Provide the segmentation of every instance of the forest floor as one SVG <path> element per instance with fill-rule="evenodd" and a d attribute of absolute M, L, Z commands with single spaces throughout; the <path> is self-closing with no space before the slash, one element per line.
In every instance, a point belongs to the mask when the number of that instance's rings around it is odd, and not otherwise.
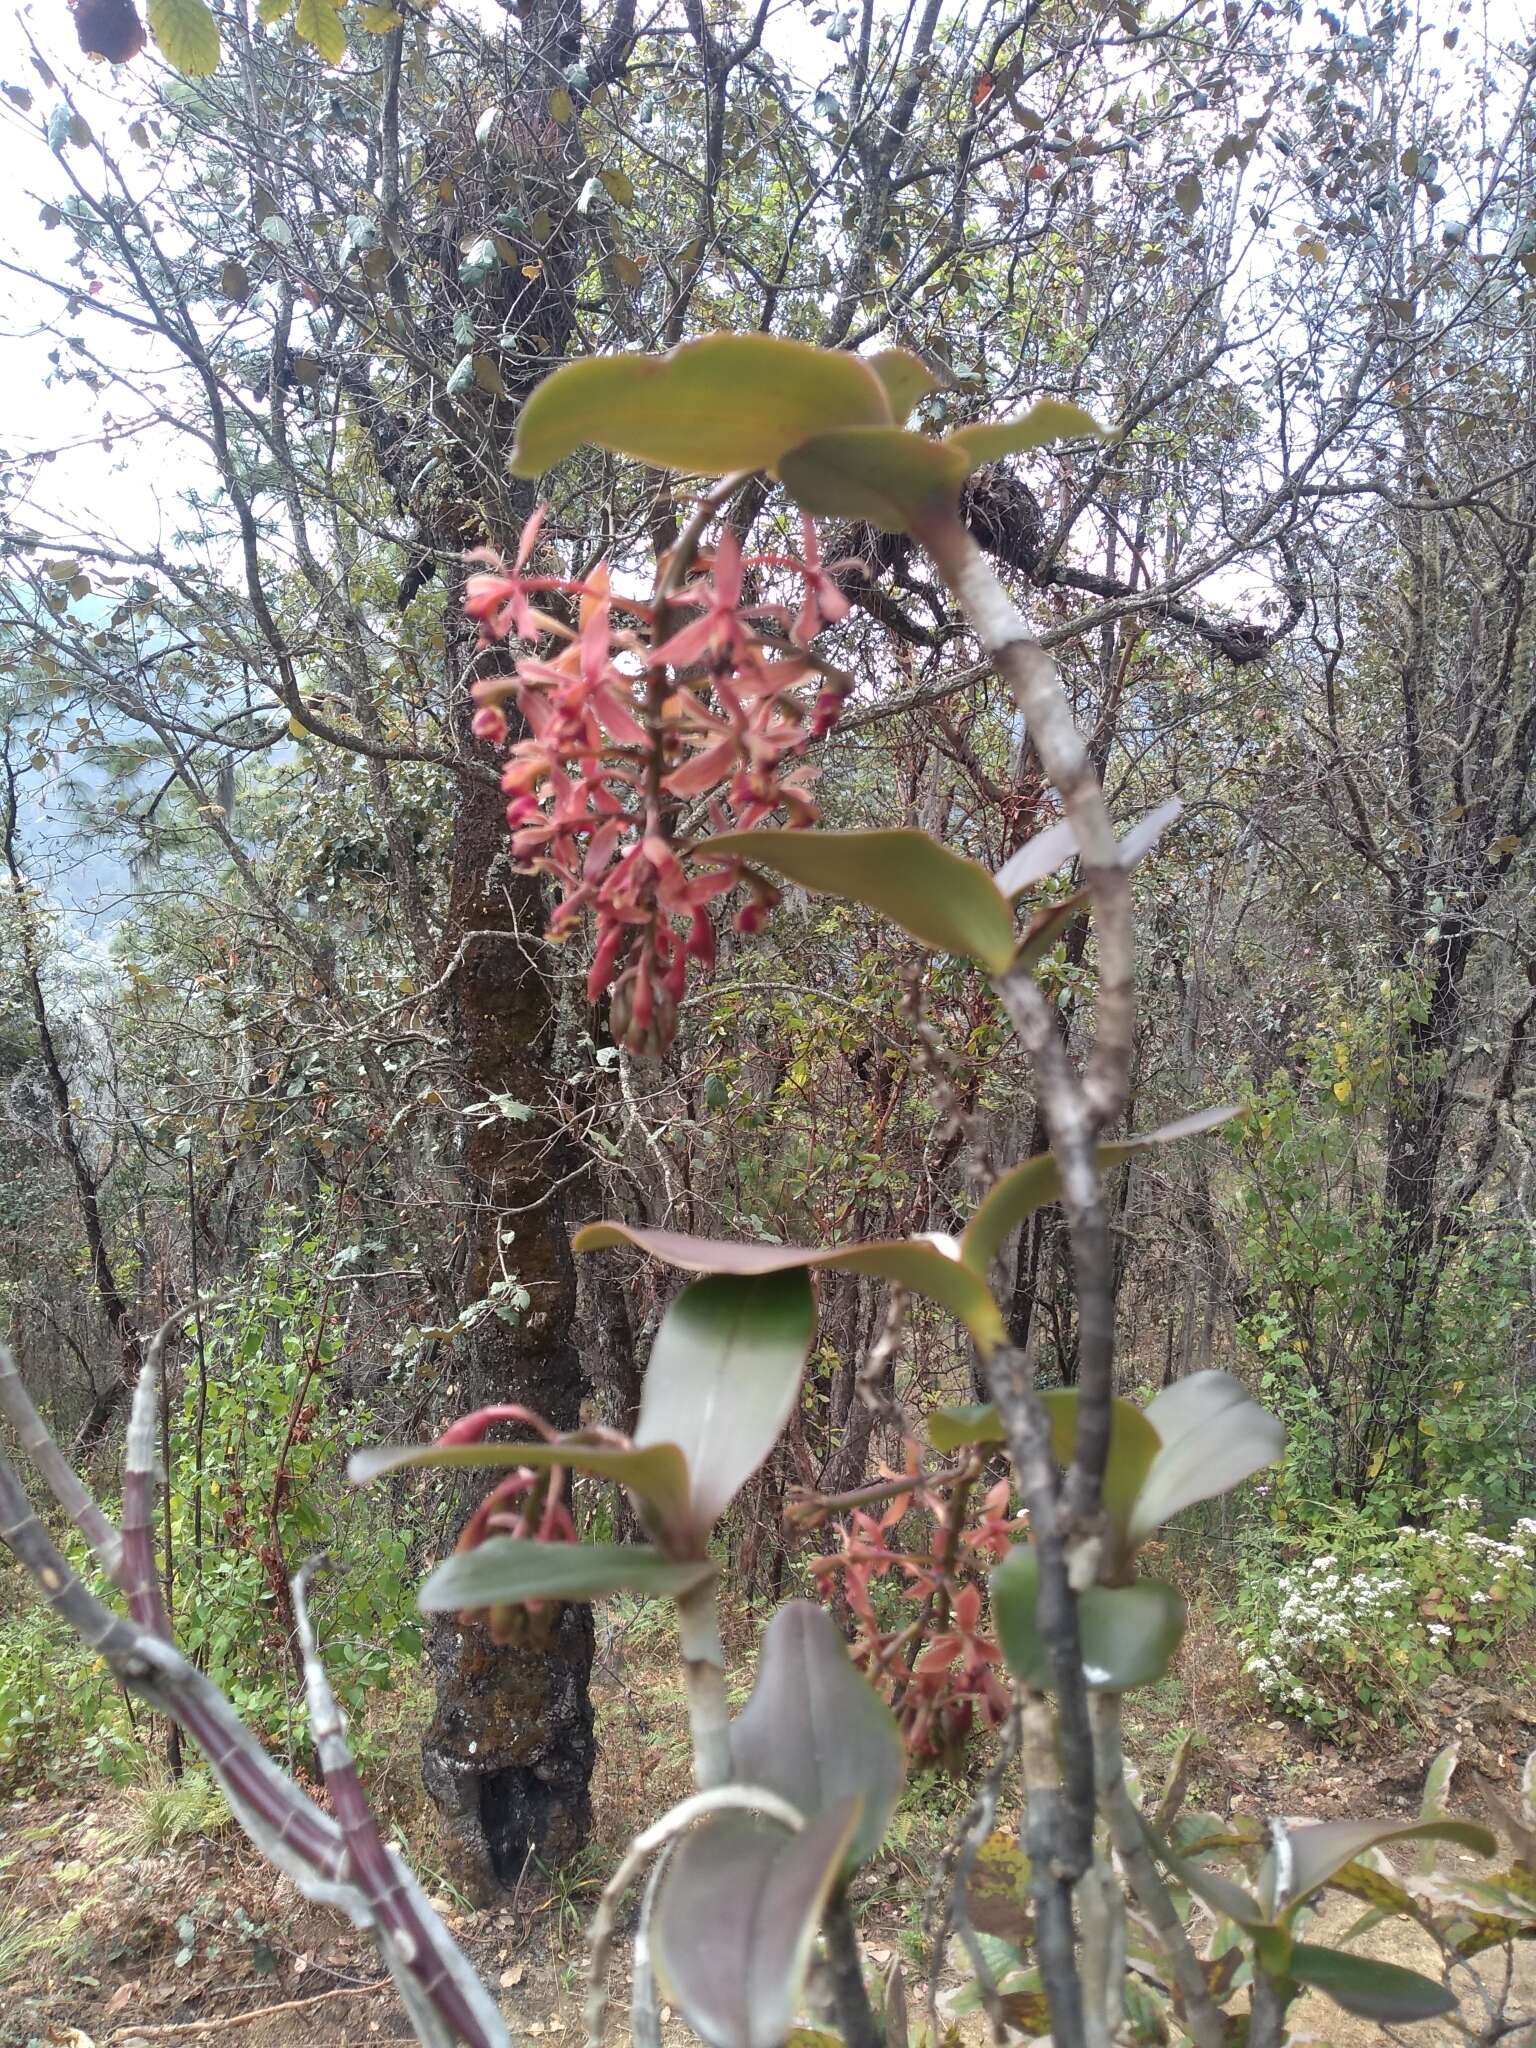
<path fill-rule="evenodd" d="M 155 1787 L 61 1783 L 0 1807 L 0 2048 L 187 2048 L 227 2039 L 231 2048 L 358 2048 L 410 2037 L 372 1945 L 329 1909 L 311 1907 L 256 1859 L 229 1826 L 154 1845 Z M 1413 1815 L 1428 1759 L 1449 1739 L 1462 1744 L 1452 1808 L 1488 1820 L 1512 1796 L 1522 1758 L 1536 1740 L 1536 1694 L 1525 1671 L 1517 1691 L 1445 1686 L 1425 1704 L 1420 1726 L 1368 1756 L 1346 1757 L 1281 1722 L 1256 1722 L 1240 1707 L 1220 1658 L 1185 1657 L 1199 1676 L 1160 1687 L 1131 1730 L 1130 1749 L 1154 1787 L 1186 1726 L 1203 1730 L 1191 1801 L 1213 1811 L 1280 1812 L 1303 1819 Z M 581 2037 L 585 1925 L 598 1889 L 630 1831 L 688 1788 L 684 1716 L 661 1651 L 640 1642 L 603 1661 L 599 1705 L 601 1756 L 594 1793 L 599 1835 L 581 1868 L 555 1882 L 532 1876 L 503 1909 L 476 1913 L 432 1883 L 429 1851 L 414 1858 L 449 1925 L 499 1996 L 515 2042 L 575 2048 Z M 965 1788 L 931 1780 L 907 1794 L 883 1856 L 864 1874 L 856 1900 L 871 1959 L 881 1967 L 900 1954 L 911 1984 L 921 1980 L 923 1890 L 938 1851 L 966 1802 Z M 386 1707 L 369 1776 L 380 1809 L 409 1850 L 431 1842 L 431 1824 L 417 1788 L 411 1727 L 424 1702 L 400 1694 Z M 1385 2039 L 1378 2027 L 1348 2018 L 1315 1995 L 1295 2015 L 1301 2034 L 1331 2048 L 1359 2048 Z M 1438 1974 L 1428 1937 L 1396 1920 L 1364 1936 L 1361 1951 Z M 1314 1940 L 1340 1935 L 1361 1912 L 1357 1902 L 1331 1893 Z M 1517 1960 L 1518 2007 L 1536 2015 L 1536 1944 Z M 624 2040 L 627 1986 L 622 1957 L 614 1975 L 611 2039 Z M 1428 2022 L 1406 2037 L 1428 2048 L 1465 2038 L 1447 2026 Z M 960 2027 L 967 2046 L 987 2039 L 979 2015 Z M 692 2038 L 669 2024 L 667 2040 Z"/>

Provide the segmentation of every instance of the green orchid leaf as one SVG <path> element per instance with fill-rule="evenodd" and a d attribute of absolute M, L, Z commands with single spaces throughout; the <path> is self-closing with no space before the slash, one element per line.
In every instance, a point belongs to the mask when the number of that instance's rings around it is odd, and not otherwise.
<path fill-rule="evenodd" d="M 954 504 L 973 465 L 963 451 L 946 442 L 898 427 L 849 427 L 813 437 L 783 455 L 776 466 L 778 475 L 801 508 L 815 516 L 858 519 L 895 532 L 905 531 L 934 503 Z"/>
<path fill-rule="evenodd" d="M 926 946 L 975 960 L 995 975 L 1008 969 L 1016 944 L 1012 911 L 987 870 L 916 829 L 814 832 L 761 829 L 715 836 L 694 848 L 697 859 L 735 858 L 783 877 L 815 894 L 830 894 L 885 915 Z"/>
<path fill-rule="evenodd" d="M 574 1250 L 585 1253 L 629 1243 L 674 1266 L 701 1273 L 766 1274 L 802 1269 L 826 1269 L 858 1272 L 884 1279 L 937 1301 L 964 1323 L 984 1355 L 1006 1340 L 1001 1312 L 983 1279 L 961 1261 L 956 1241 L 939 1236 L 873 1241 L 825 1249 L 757 1243 L 737 1243 L 604 1221 L 583 1226 L 572 1239 Z"/>
<path fill-rule="evenodd" d="M 1118 1530 L 1125 1528 L 1143 1483 L 1161 1448 L 1160 1438 L 1142 1410 L 1120 1396 L 1112 1398 L 1110 1442 L 1103 1483 L 1104 1507 Z M 929 1439 L 936 1451 L 947 1452 L 967 1443 L 1006 1442 L 1006 1434 L 996 1408 L 989 1403 L 940 1408 L 929 1417 Z M 1079 1395 L 1076 1389 L 1050 1389 L 1039 1396 L 1050 1423 L 1054 1456 L 1063 1469 L 1070 1465 L 1074 1452 Z"/>
<path fill-rule="evenodd" d="M 683 1454 L 675 1443 L 656 1442 L 644 1449 L 585 1443 L 573 1437 L 550 1443 L 541 1440 L 447 1445 L 433 1444 L 372 1447 L 352 1454 L 347 1473 L 353 1484 L 364 1484 L 387 1473 L 406 1468 L 547 1468 L 559 1465 L 616 1481 L 654 1507 L 664 1525 L 685 1529 L 689 1519 L 689 1473 Z"/>
<path fill-rule="evenodd" d="M 467 1551 L 456 1553 L 433 1570 L 419 1591 L 418 1604 L 424 1613 L 453 1612 L 516 1604 L 532 1599 L 588 1600 L 621 1591 L 679 1599 L 712 1578 L 714 1567 L 705 1560 L 677 1562 L 646 1546 L 549 1543 L 497 1535 Z"/>
<path fill-rule="evenodd" d="M 1145 1411 L 1163 1445 L 1137 1500 L 1127 1530 L 1132 1548 L 1147 1540 L 1165 1522 L 1188 1505 L 1226 1493 L 1253 1473 L 1278 1461 L 1284 1450 L 1285 1432 L 1279 1420 L 1255 1402 L 1238 1380 L 1225 1373 L 1208 1371 L 1192 1374 L 1156 1395 Z"/>
<path fill-rule="evenodd" d="M 1060 1198 L 1060 1177 L 1054 1155 L 1042 1152 L 998 1179 L 968 1222 L 962 1235 L 962 1256 L 980 1272 L 986 1272 L 1013 1230 L 1040 1208 Z M 1140 1153 L 1207 1132 L 1241 1113 L 1235 1104 L 1200 1110 L 1149 1132 L 1102 1144 L 1097 1148 L 1096 1161 L 1102 1174 Z"/>
<path fill-rule="evenodd" d="M 1177 1589 L 1162 1582 L 1144 1579 L 1125 1586 L 1091 1586 L 1078 1597 L 1078 1620 L 1085 1682 L 1091 1689 L 1122 1692 L 1164 1677 L 1185 1629 L 1185 1604 Z M 1047 1648 L 1035 1624 L 1039 1584 L 1038 1559 L 1032 1545 L 1018 1545 L 993 1571 L 990 1584 L 999 1642 L 1010 1671 L 1026 1683 L 1046 1691 L 1052 1684 Z"/>
<path fill-rule="evenodd" d="M 777 1611 L 764 1636 L 756 1680 L 749 1701 L 732 1725 L 731 1738 L 737 1779 L 775 1791 L 809 1820 L 855 1795 L 861 1802 L 860 1821 L 847 1850 L 850 1867 L 876 1853 L 901 1793 L 905 1772 L 905 1749 L 892 1711 L 850 1662 L 846 1644 L 828 1614 L 809 1601 L 794 1600 Z"/>
<path fill-rule="evenodd" d="M 878 370 L 856 355 L 763 335 L 714 334 L 680 346 L 664 356 L 625 354 L 579 360 L 560 368 L 536 387 L 519 416 L 511 467 L 514 476 L 535 477 L 585 444 L 671 469 L 707 475 L 772 468 L 786 452 L 820 433 L 851 427 L 890 427 L 892 414 Z"/>
<path fill-rule="evenodd" d="M 845 1864 L 858 1826 L 858 1801 L 850 1798 L 813 1820 L 797 1835 L 745 1814 L 727 1813 L 710 1817 L 677 1848 L 659 1891 L 651 1930 L 657 1971 L 686 2022 L 713 2048 L 782 2048 L 799 2008 L 806 1971 L 825 1901 Z"/>
<path fill-rule="evenodd" d="M 889 348 L 865 359 L 878 377 L 885 389 L 892 420 L 898 426 L 902 426 L 917 403 L 938 388 L 938 380 L 919 357 L 904 348 Z"/>
<path fill-rule="evenodd" d="M 1383 2024 L 1408 2023 L 1448 2014 L 1458 2008 L 1458 1998 L 1446 1987 L 1413 1970 L 1360 1955 L 1296 1941 L 1291 1948 L 1288 1968 L 1293 1979 L 1318 1989 L 1348 2013 Z"/>
<path fill-rule="evenodd" d="M 1268 1919 L 1289 1919 L 1305 1900 L 1368 1850 L 1397 1842 L 1450 1841 L 1489 1858 L 1497 1853 L 1497 1839 L 1486 1829 L 1472 1823 L 1442 1820 L 1401 1824 L 1382 1821 L 1346 1821 L 1308 1824 L 1288 1829 L 1285 1839 L 1286 1882 L 1281 1886 L 1281 1864 L 1273 1849 L 1266 1854 L 1257 1879 L 1258 1898 Z"/>
<path fill-rule="evenodd" d="M 690 1509 L 696 1533 L 706 1532 L 771 1451 L 793 1410 L 816 1327 L 815 1307 L 805 1271 L 792 1269 L 753 1275 L 722 1273 L 692 1283 L 670 1304 L 658 1330 L 644 1377 L 635 1441 L 637 1447 L 679 1451 L 688 1475 Z"/>
<path fill-rule="evenodd" d="M 1104 439 L 1105 431 L 1089 412 L 1069 401 L 1050 397 L 1037 400 L 1028 411 L 1013 421 L 971 426 L 957 430 L 948 437 L 949 444 L 963 448 L 972 468 L 1005 456 L 1032 451 L 1061 440 L 1085 438 Z"/>

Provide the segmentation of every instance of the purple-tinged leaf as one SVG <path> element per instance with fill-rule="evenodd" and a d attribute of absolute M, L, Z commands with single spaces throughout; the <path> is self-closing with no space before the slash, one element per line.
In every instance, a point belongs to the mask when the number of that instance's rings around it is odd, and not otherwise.
<path fill-rule="evenodd" d="M 850 1866 L 864 1861 L 878 1849 L 903 1787 L 906 1754 L 892 1711 L 850 1663 L 847 1647 L 829 1615 L 809 1601 L 794 1600 L 777 1611 L 764 1636 L 755 1684 L 748 1704 L 732 1725 L 731 1740 L 738 1779 L 776 1792 L 810 1820 L 853 1795 L 861 1799 L 861 1819 L 847 1851 Z"/>
<path fill-rule="evenodd" d="M 709 1274 L 761 1275 L 804 1269 L 830 1269 L 851 1271 L 885 1279 L 938 1302 L 963 1322 L 985 1354 L 1006 1338 L 1001 1314 L 984 1278 L 962 1261 L 957 1241 L 937 1235 L 896 1240 L 878 1240 L 826 1249 L 713 1239 L 604 1221 L 585 1225 L 573 1235 L 573 1248 L 582 1254 L 629 1243 L 678 1268 Z"/>
<path fill-rule="evenodd" d="M 658 1971 L 687 2022 L 713 2048 L 781 2048 L 793 2025 L 822 1910 L 845 1861 L 858 1824 L 858 1801 L 851 1798 L 812 1821 L 796 1836 L 753 1817 L 731 1813 L 710 1817 L 676 1852 L 658 1896 L 652 1943 Z"/>

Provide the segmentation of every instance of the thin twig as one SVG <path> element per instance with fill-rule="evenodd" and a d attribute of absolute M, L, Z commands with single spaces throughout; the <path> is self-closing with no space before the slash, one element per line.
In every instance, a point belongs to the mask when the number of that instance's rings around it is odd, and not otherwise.
<path fill-rule="evenodd" d="M 143 2039 L 161 2039 L 224 2031 L 261 2021 L 310 2009 L 330 2001 L 346 1998 L 370 1996 L 389 1987 L 390 1979 L 382 1978 L 372 1983 L 340 1987 L 306 1997 L 253 2008 L 237 2014 L 185 2022 L 150 2025 L 134 2024 L 116 2028 L 109 2039 L 114 2042 Z"/>

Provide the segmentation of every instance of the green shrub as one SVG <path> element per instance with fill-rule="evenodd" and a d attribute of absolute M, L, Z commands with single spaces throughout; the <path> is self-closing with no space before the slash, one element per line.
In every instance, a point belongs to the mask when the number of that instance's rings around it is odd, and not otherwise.
<path fill-rule="evenodd" d="M 1502 1538 L 1481 1530 L 1482 1504 L 1463 1494 L 1445 1502 L 1434 1527 L 1403 1526 L 1385 1534 L 1357 1511 L 1338 1510 L 1327 1538 L 1315 1532 L 1305 1547 L 1283 1550 L 1273 1530 L 1256 1530 L 1244 1539 L 1239 1598 L 1245 1671 L 1264 1703 L 1344 1742 L 1361 1740 L 1369 1731 L 1411 1718 L 1425 1688 L 1443 1674 L 1472 1675 L 1493 1668 L 1510 1640 L 1536 1616 L 1536 1518 L 1523 1518 Z"/>
<path fill-rule="evenodd" d="M 24 1599 L 12 1610 L 0 1603 L 0 1794 L 50 1782 L 66 1768 L 124 1781 L 140 1749 L 122 1694 L 104 1665 L 44 1606 Z M 75 1547 L 67 1546 L 76 1565 L 82 1563 Z"/>

